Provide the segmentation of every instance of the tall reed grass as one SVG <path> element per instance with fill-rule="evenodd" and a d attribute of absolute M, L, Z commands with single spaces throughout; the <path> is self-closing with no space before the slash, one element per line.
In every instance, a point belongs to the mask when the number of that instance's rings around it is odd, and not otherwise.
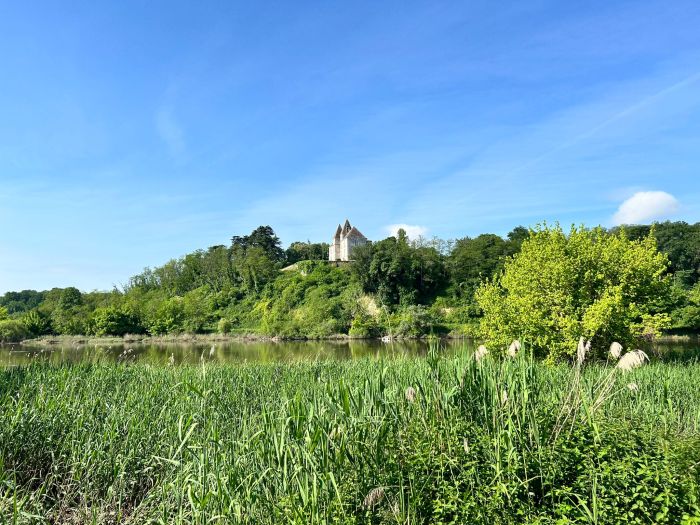
<path fill-rule="evenodd" d="M 312 363 L 214 365 L 184 366 L 90 364 L 78 365 L 34 365 L 0 371 L 0 518 L 3 523 L 407 523 L 699 523 L 700 474 L 700 365 L 652 364 L 624 373 L 611 365 L 549 366 L 531 360 L 525 347 L 513 358 L 498 360 L 485 353 L 477 360 L 467 352 L 445 358 L 435 346 L 426 358 Z"/>

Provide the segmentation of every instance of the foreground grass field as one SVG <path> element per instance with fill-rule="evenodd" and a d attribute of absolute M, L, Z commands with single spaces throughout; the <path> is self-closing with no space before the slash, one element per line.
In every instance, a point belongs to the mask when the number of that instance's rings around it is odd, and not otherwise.
<path fill-rule="evenodd" d="M 478 363 L 469 354 L 443 358 L 434 350 L 425 359 L 411 360 L 155 367 L 144 365 L 89 364 L 74 366 L 37 365 L 0 371 L 0 523 L 401 523 L 700 523 L 700 365 L 655 364 L 627 373 L 600 365 L 578 368 L 542 365 L 524 357 L 503 361 L 487 358 Z"/>

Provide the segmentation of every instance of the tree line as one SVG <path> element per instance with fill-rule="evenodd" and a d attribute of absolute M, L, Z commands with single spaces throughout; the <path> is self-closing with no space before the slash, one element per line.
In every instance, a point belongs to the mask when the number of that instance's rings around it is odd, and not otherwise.
<path fill-rule="evenodd" d="M 405 232 L 355 249 L 351 265 L 337 267 L 326 263 L 328 243 L 295 242 L 284 249 L 271 226 L 260 226 L 249 234 L 233 236 L 229 245 L 219 245 L 196 251 L 134 276 L 121 288 L 106 292 L 82 292 L 73 287 L 43 291 L 8 292 L 0 298 L 0 340 L 9 341 L 50 334 L 110 335 L 225 332 L 296 337 L 324 337 L 341 334 L 363 337 L 386 335 L 417 336 L 432 333 L 473 333 L 483 316 L 485 306 L 478 301 L 480 287 L 501 275 L 534 232 L 519 226 L 505 236 L 486 234 L 449 241 L 438 239 L 408 239 Z M 700 223 L 668 222 L 645 226 L 632 226 L 608 231 L 596 229 L 602 236 L 624 236 L 632 242 L 652 237 L 655 248 L 665 256 L 664 271 L 669 279 L 668 293 L 656 298 L 656 309 L 668 315 L 667 329 L 679 331 L 700 331 Z"/>

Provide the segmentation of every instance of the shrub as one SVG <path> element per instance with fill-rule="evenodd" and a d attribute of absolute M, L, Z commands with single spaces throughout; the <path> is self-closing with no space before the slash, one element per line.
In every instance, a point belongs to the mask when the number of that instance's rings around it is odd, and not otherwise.
<path fill-rule="evenodd" d="M 91 319 L 91 331 L 94 335 L 101 336 L 122 336 L 129 333 L 143 333 L 144 329 L 140 321 L 139 317 L 128 309 L 113 306 L 102 308 L 97 308 L 94 312 Z"/>
<path fill-rule="evenodd" d="M 667 273 L 668 258 L 657 251 L 653 236 L 632 242 L 626 237 L 624 229 L 615 234 L 606 233 L 601 227 L 591 230 L 573 227 L 567 237 L 559 226 L 552 228 L 545 226 L 531 233 L 522 246 L 522 251 L 506 262 L 502 273 L 478 289 L 476 299 L 484 314 L 480 326 L 481 333 L 491 346 L 504 348 L 515 338 L 526 340 L 538 353 L 554 358 L 573 354 L 580 335 L 592 340 L 595 348 L 600 352 L 614 340 L 629 346 L 643 336 L 650 335 L 667 325 L 668 318 L 662 316 L 656 307 L 670 291 L 670 282 Z"/>
<path fill-rule="evenodd" d="M 353 319 L 349 330 L 349 334 L 351 337 L 362 338 L 366 338 L 377 337 L 381 335 L 382 329 L 375 318 L 363 312 L 356 315 Z"/>
<path fill-rule="evenodd" d="M 51 320 L 37 310 L 31 310 L 24 315 L 22 322 L 30 333 L 35 336 L 45 335 L 51 333 Z"/>
<path fill-rule="evenodd" d="M 232 323 L 229 319 L 225 318 L 221 318 L 218 322 L 217 327 L 217 331 L 222 334 L 228 334 L 232 331 L 232 327 L 233 329 Z"/>
<path fill-rule="evenodd" d="M 0 320 L 0 343 L 12 343 L 19 342 L 29 337 L 30 333 L 29 331 L 22 322 L 15 320 Z"/>
<path fill-rule="evenodd" d="M 160 335 L 171 333 L 178 333 L 183 331 L 183 325 L 185 318 L 185 312 L 182 298 L 178 297 L 174 297 L 162 302 L 148 320 L 148 329 L 151 334 Z"/>
<path fill-rule="evenodd" d="M 434 324 L 434 320 L 427 309 L 424 306 L 418 305 L 404 307 L 391 316 L 391 326 L 393 335 L 405 337 L 416 337 L 430 333 Z"/>

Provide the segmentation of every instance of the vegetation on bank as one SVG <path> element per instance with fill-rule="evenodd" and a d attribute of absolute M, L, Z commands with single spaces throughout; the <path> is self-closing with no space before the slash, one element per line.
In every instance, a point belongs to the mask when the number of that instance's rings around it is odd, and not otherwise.
<path fill-rule="evenodd" d="M 344 523 L 472 523 L 476 524 L 641 523 L 698 523 L 700 487 L 700 367 L 696 365 L 653 364 L 628 372 L 609 366 L 543 365 L 522 352 L 514 359 L 493 359 L 489 353 L 478 360 L 467 354 L 445 358 L 434 348 L 425 359 L 278 364 L 208 365 L 157 367 L 130 365 L 31 366 L 0 371 L 0 515 L 6 523 Z"/>
<path fill-rule="evenodd" d="M 539 228 L 540 237 L 519 226 L 505 238 L 490 234 L 450 241 L 417 239 L 410 242 L 403 233 L 356 250 L 352 265 L 337 267 L 324 262 L 328 244 L 295 242 L 285 251 L 271 227 L 259 227 L 247 236 L 234 236 L 230 246 L 217 246 L 195 252 L 133 277 L 121 290 L 83 293 L 75 288 L 14 292 L 0 296 L 0 341 L 14 341 L 46 335 L 120 336 L 126 334 L 160 335 L 186 333 L 258 334 L 267 336 L 320 338 L 343 334 L 355 337 L 400 336 L 412 337 L 430 334 L 473 334 L 480 327 L 479 333 L 489 338 L 489 327 L 506 321 L 500 307 L 514 304 L 512 294 L 505 303 L 502 296 L 517 268 L 521 276 L 535 276 L 574 298 L 572 303 L 551 303 L 538 313 L 517 309 L 522 320 L 509 322 L 501 337 L 529 337 L 536 348 L 572 348 L 571 341 L 580 334 L 595 337 L 596 319 L 606 319 L 609 313 L 621 314 L 618 328 L 605 327 L 599 336 L 648 335 L 661 329 L 679 333 L 700 331 L 700 226 L 678 222 L 628 227 L 622 231 L 584 230 L 578 237 L 590 240 L 590 253 L 554 249 L 570 237 L 557 228 Z M 633 298 L 632 289 L 615 281 L 627 271 L 628 283 L 634 283 L 640 270 L 649 285 L 648 271 L 631 258 L 615 261 L 596 251 L 598 246 L 624 237 L 628 248 L 639 239 L 656 271 L 663 265 L 663 286 L 647 288 L 646 295 Z M 541 320 L 561 306 L 566 327 L 538 325 L 538 334 L 525 333 L 523 320 L 533 315 Z M 552 255 L 544 272 L 536 264 L 544 254 Z M 486 293 L 487 282 L 501 288 L 499 293 Z M 669 259 L 661 261 L 652 254 L 655 247 Z M 523 242 L 532 246 L 525 256 L 520 253 Z M 531 285 L 520 284 L 518 290 L 534 290 Z M 279 271 L 293 263 L 295 270 Z M 602 296 L 581 298 L 591 292 Z M 615 266 L 630 266 L 611 273 Z M 654 240 L 642 241 L 650 234 Z"/>

